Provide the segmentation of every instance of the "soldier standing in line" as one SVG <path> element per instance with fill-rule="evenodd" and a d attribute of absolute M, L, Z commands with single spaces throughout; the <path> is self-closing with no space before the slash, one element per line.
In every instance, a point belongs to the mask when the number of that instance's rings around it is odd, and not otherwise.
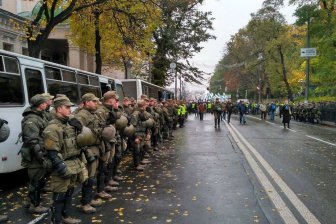
<path fill-rule="evenodd" d="M 160 126 L 160 119 L 159 108 L 157 107 L 157 103 L 156 99 L 152 98 L 150 98 L 149 105 L 150 106 L 146 108 L 149 108 L 148 112 L 151 113 L 155 123 L 151 131 L 152 135 L 151 136 L 153 148 L 154 151 L 158 151 L 158 145 Z"/>
<path fill-rule="evenodd" d="M 106 121 L 108 125 L 112 125 L 116 128 L 116 133 L 113 146 L 113 152 L 109 160 L 106 181 L 110 186 L 117 186 L 120 184 L 116 181 L 121 181 L 124 179 L 118 175 L 122 173 L 120 172 L 118 173 L 118 168 L 122 159 L 122 149 L 123 145 L 122 132 L 127 125 L 128 121 L 126 117 L 123 115 L 122 108 L 120 109 L 119 101 L 119 97 L 115 91 L 109 91 L 104 94 L 103 98 L 103 102 L 104 108 L 106 115 Z"/>
<path fill-rule="evenodd" d="M 80 223 L 81 219 L 70 218 L 72 203 L 72 197 L 75 185 L 78 179 L 78 176 L 84 167 L 84 164 L 80 161 L 81 151 L 77 148 L 76 137 L 77 133 L 81 131 L 82 127 L 79 122 L 70 122 L 69 117 L 71 113 L 70 107 L 73 105 L 67 97 L 64 96 L 54 99 L 55 117 L 48 125 L 43 132 L 44 140 L 44 145 L 52 164 L 52 171 L 50 179 L 51 184 L 50 184 L 53 194 L 52 215 L 51 219 L 53 224 L 58 224 L 62 223 L 73 224 Z"/>
<path fill-rule="evenodd" d="M 141 165 L 145 165 L 148 161 L 144 159 L 145 149 L 144 150 L 145 144 L 146 146 L 145 141 L 150 141 L 150 135 L 149 131 L 146 126 L 145 123 L 149 118 L 145 112 L 146 108 L 146 102 L 143 100 L 141 100 L 137 102 L 138 107 L 137 111 L 133 112 L 130 123 L 136 128 L 134 143 L 133 157 L 134 165 L 135 170 L 139 171 L 143 171 L 145 167 Z"/>
<path fill-rule="evenodd" d="M 82 211 L 85 213 L 92 213 L 96 212 L 95 206 L 98 206 L 102 204 L 100 200 L 93 200 L 93 186 L 96 181 L 97 175 L 104 175 L 101 173 L 98 174 L 99 159 L 102 152 L 102 138 L 101 134 L 104 127 L 96 113 L 98 106 L 99 99 L 95 95 L 91 93 L 87 93 L 82 96 L 83 108 L 76 113 L 75 118 L 79 120 L 83 126 L 88 127 L 92 132 L 96 141 L 91 145 L 86 148 L 84 152 L 87 162 L 88 175 L 88 179 L 82 184 Z M 105 184 L 97 180 L 97 194 L 96 194 L 99 198 L 108 199 L 112 197 L 111 195 L 107 193 L 103 190 L 105 186 L 101 184 Z"/>
<path fill-rule="evenodd" d="M 223 108 L 222 110 L 222 105 L 219 100 L 219 98 L 216 98 L 215 102 L 214 103 L 212 108 L 212 112 L 214 115 L 215 128 L 217 128 L 217 124 L 219 129 L 220 127 L 220 119 L 221 115 Z"/>
<path fill-rule="evenodd" d="M 8 138 L 9 134 L 8 132 L 8 135 L 4 133 L 7 133 L 6 131 L 3 131 L 8 128 L 7 126 L 8 122 L 5 120 L 0 118 L 0 141 L 3 141 L 3 139 L 6 139 L 6 135 Z M 0 223 L 3 223 L 8 221 L 8 215 L 5 214 L 1 214 L 0 217 Z M 4 134 L 4 136 L 1 135 Z"/>
<path fill-rule="evenodd" d="M 131 116 L 134 111 L 134 105 L 132 105 L 132 102 L 130 98 L 126 97 L 124 97 L 123 102 L 123 106 L 124 112 L 127 116 L 128 122 L 128 127 L 130 124 Z M 134 143 L 134 136 L 132 135 L 133 136 L 128 136 L 127 143 L 127 151 L 132 151 L 133 146 L 132 143 L 133 141 Z"/>
<path fill-rule="evenodd" d="M 48 93 L 42 93 L 41 96 L 45 97 L 47 100 L 47 102 L 46 102 L 48 106 L 47 107 L 45 111 L 45 116 L 47 117 L 48 121 L 50 121 L 54 118 L 51 112 L 50 111 L 50 107 L 51 107 L 53 102 L 54 96 L 53 96 Z"/>
<path fill-rule="evenodd" d="M 45 151 L 43 142 L 42 133 L 48 123 L 47 119 L 44 112 L 48 106 L 47 101 L 49 100 L 40 94 L 37 94 L 31 98 L 31 106 L 26 109 L 22 114 L 24 118 L 21 122 L 22 126 L 22 133 L 23 145 L 20 151 L 22 159 L 21 165 L 28 168 L 29 185 L 28 192 L 28 197 L 30 201 L 29 212 L 34 213 L 45 213 L 49 209 L 40 205 L 41 199 L 41 191 L 46 184 L 47 178 L 48 173 L 44 166 L 45 158 Z"/>

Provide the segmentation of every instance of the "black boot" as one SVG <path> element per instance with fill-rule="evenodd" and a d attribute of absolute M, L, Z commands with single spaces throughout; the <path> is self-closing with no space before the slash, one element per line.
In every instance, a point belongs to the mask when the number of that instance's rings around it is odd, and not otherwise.
<path fill-rule="evenodd" d="M 63 217 L 66 218 L 70 216 L 71 212 L 72 200 L 72 196 L 74 191 L 74 187 L 68 189 L 65 195 L 64 205 L 62 213 Z"/>
<path fill-rule="evenodd" d="M 114 163 L 113 159 L 111 163 L 110 161 L 107 165 L 107 167 L 105 173 L 105 184 L 107 185 L 110 180 L 112 179 L 113 175 L 113 170 L 114 164 L 112 163 Z"/>
<path fill-rule="evenodd" d="M 84 182 L 82 186 L 82 197 L 81 201 L 82 205 L 85 205 L 90 203 L 93 197 L 93 187 L 95 180 L 92 178 L 90 178 Z"/>
<path fill-rule="evenodd" d="M 140 145 L 138 144 L 136 144 L 133 152 L 133 157 L 134 167 L 138 166 L 139 165 L 141 160 L 140 159 Z"/>
<path fill-rule="evenodd" d="M 52 213 L 51 220 L 53 224 L 61 224 L 62 222 L 62 212 L 64 207 L 65 197 L 65 193 L 53 193 L 53 203 L 51 209 Z"/>
<path fill-rule="evenodd" d="M 101 192 L 104 191 L 105 183 L 105 175 L 106 167 L 103 162 L 99 162 L 97 176 L 97 192 Z"/>

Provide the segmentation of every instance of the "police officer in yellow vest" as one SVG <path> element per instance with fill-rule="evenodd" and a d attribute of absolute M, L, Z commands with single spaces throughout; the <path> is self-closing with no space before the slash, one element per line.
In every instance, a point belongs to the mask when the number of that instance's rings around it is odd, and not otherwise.
<path fill-rule="evenodd" d="M 55 112 L 55 118 L 50 122 L 43 132 L 45 148 L 52 163 L 52 171 L 50 181 L 50 186 L 53 193 L 52 216 L 52 223 L 56 224 L 61 223 L 67 223 L 71 224 L 80 223 L 81 220 L 70 217 L 72 202 L 72 195 L 74 191 L 75 184 L 78 179 L 78 175 L 84 167 L 80 159 L 81 151 L 77 148 L 76 137 L 76 132 L 81 132 L 81 127 L 77 121 L 77 125 L 73 126 L 69 123 L 74 124 L 68 119 L 71 112 L 70 106 L 74 106 L 66 96 L 56 98 L 54 101 Z"/>

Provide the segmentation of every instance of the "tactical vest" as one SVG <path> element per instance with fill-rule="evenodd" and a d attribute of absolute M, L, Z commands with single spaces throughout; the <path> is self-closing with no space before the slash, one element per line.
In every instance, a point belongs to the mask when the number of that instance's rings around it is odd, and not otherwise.
<path fill-rule="evenodd" d="M 82 109 L 75 115 L 76 119 L 79 115 L 79 117 L 83 117 L 84 119 L 85 120 L 81 119 L 80 120 L 85 123 L 83 125 L 91 129 L 96 139 L 94 146 L 95 145 L 100 145 L 101 143 L 101 137 L 99 134 L 102 130 L 102 122 L 103 122 L 96 113 L 92 113 L 89 111 L 85 109 Z M 102 113 L 100 110 L 99 113 Z"/>
<path fill-rule="evenodd" d="M 58 140 L 59 140 L 58 144 L 60 147 L 59 149 L 55 148 L 48 148 L 48 144 L 46 144 L 46 148 L 50 150 L 57 150 L 62 156 L 63 160 L 72 159 L 70 158 L 78 157 L 80 154 L 80 150 L 78 150 L 77 145 L 76 138 L 76 134 L 75 130 L 72 126 L 68 125 L 57 119 L 55 119 L 50 122 L 45 131 L 48 132 L 48 131 L 55 135 L 54 137 L 58 136 Z M 47 139 L 44 141 L 46 142 L 49 140 Z M 55 139 L 57 138 L 53 138 L 53 140 Z"/>

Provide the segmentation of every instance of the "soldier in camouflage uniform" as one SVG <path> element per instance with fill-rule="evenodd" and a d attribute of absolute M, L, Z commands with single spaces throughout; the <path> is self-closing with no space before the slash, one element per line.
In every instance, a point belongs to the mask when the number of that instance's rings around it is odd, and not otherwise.
<path fill-rule="evenodd" d="M 149 104 L 147 112 L 149 112 L 154 120 L 155 123 L 151 131 L 151 136 L 153 148 L 154 151 L 158 151 L 158 145 L 160 126 L 160 113 L 159 115 L 160 110 L 157 106 L 157 104 L 156 99 L 152 98 L 150 98 Z"/>
<path fill-rule="evenodd" d="M 47 98 L 47 105 L 48 105 L 45 111 L 45 116 L 47 117 L 48 121 L 50 121 L 54 118 L 51 112 L 50 111 L 50 107 L 51 107 L 53 102 L 54 96 L 53 96 L 48 93 L 43 93 L 40 95 L 46 98 Z"/>
<path fill-rule="evenodd" d="M 43 165 L 45 161 L 45 153 L 42 135 L 43 130 L 44 130 L 48 123 L 48 119 L 45 115 L 45 111 L 48 105 L 47 103 L 48 99 L 39 94 L 37 94 L 31 98 L 31 106 L 26 109 L 23 113 L 22 127 L 22 131 L 23 145 L 20 151 L 22 158 L 21 165 L 28 168 L 29 185 L 28 194 L 30 201 L 29 211 L 33 213 L 43 213 L 48 211 L 48 208 L 40 206 L 41 196 L 41 191 L 46 184 L 47 176 L 47 171 Z"/>
<path fill-rule="evenodd" d="M 110 155 L 108 159 L 106 174 L 105 180 L 106 186 L 106 191 L 113 191 L 118 190 L 119 183 L 115 179 L 122 180 L 119 178 L 113 178 L 118 175 L 116 175 L 116 171 L 118 166 L 121 159 L 121 154 L 120 156 L 121 151 L 120 146 L 121 148 L 121 143 L 120 130 L 116 129 L 116 133 L 115 137 L 111 143 L 111 151 Z M 119 104 L 118 101 L 119 97 L 115 91 L 109 91 L 104 94 L 103 99 L 103 103 L 102 108 L 104 111 L 105 117 L 105 121 L 107 125 L 112 125 L 116 128 L 116 121 L 122 116 L 118 109 Z M 116 154 L 117 149 L 119 154 L 117 156 Z"/>
<path fill-rule="evenodd" d="M 105 153 L 103 151 L 101 134 L 105 124 L 103 125 L 101 120 L 96 112 L 98 106 L 99 100 L 93 93 L 87 93 L 82 96 L 83 108 L 75 114 L 75 118 L 79 120 L 83 126 L 87 127 L 91 130 L 94 135 L 96 139 L 93 144 L 87 147 L 84 152 L 87 162 L 88 176 L 89 176 L 88 180 L 83 183 L 82 188 L 82 211 L 85 213 L 93 213 L 97 210 L 93 207 L 100 205 L 101 201 L 93 199 L 93 186 L 96 181 L 95 178 L 101 179 L 101 176 L 96 176 L 104 174 L 98 172 L 99 165 L 99 161 L 101 154 Z M 104 182 L 97 181 L 97 196 L 104 199 L 108 199 L 112 197 L 112 196 L 104 191 Z"/>
<path fill-rule="evenodd" d="M 134 145 L 133 156 L 134 166 L 135 170 L 139 171 L 143 171 L 144 169 L 144 164 L 148 163 L 149 162 L 144 159 L 145 151 L 145 146 L 148 146 L 148 142 L 150 141 L 150 133 L 149 129 L 145 126 L 145 120 L 146 122 L 149 118 L 148 114 L 144 112 L 146 112 L 146 102 L 143 100 L 141 100 L 137 102 L 137 106 L 138 106 L 137 110 L 133 112 L 130 122 L 136 129 L 136 131 L 134 141 Z M 142 165 L 140 164 L 143 163 Z"/>
<path fill-rule="evenodd" d="M 64 97 L 59 97 L 54 100 L 55 114 L 55 118 L 50 122 L 43 132 L 45 149 L 47 150 L 49 158 L 52 164 L 52 171 L 50 179 L 50 186 L 53 193 L 52 216 L 52 223 L 56 224 L 63 223 L 73 224 L 82 222 L 81 220 L 70 217 L 72 202 L 72 197 L 75 185 L 78 179 L 78 175 L 81 173 L 83 168 L 85 168 L 84 164 L 80 161 L 81 151 L 77 148 L 76 137 L 77 133 L 81 132 L 82 127 L 79 122 L 70 122 L 69 117 L 71 113 L 71 106 L 74 106 L 67 97 L 63 96 Z"/>

